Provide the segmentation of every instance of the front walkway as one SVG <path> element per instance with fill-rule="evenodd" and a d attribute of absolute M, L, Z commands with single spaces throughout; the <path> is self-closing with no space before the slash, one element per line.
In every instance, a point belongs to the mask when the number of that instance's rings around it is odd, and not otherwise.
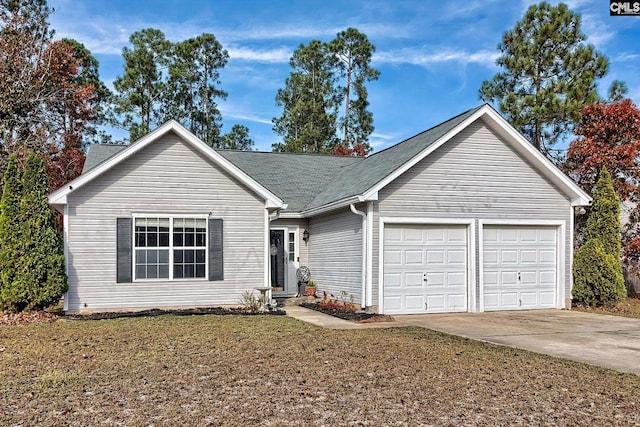
<path fill-rule="evenodd" d="M 490 343 L 518 348 L 604 367 L 624 372 L 640 374 L 640 319 L 598 314 L 593 314 L 567 310 L 541 310 L 476 313 L 412 315 L 395 316 L 396 322 L 360 324 L 340 319 L 300 307 L 286 307 L 287 314 L 292 317 L 330 329 L 356 329 L 388 327 L 417 326 Z"/>

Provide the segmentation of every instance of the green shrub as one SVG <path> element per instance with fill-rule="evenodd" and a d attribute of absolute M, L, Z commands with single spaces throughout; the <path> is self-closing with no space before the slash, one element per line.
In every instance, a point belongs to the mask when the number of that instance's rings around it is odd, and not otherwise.
<path fill-rule="evenodd" d="M 574 279 L 573 298 L 575 303 L 588 306 L 605 306 L 610 307 L 615 305 L 626 297 L 626 291 L 619 257 L 607 254 L 601 241 L 596 238 L 592 238 L 581 247 L 576 254 L 573 266 Z"/>
<path fill-rule="evenodd" d="M 587 220 L 583 237 L 585 242 L 594 238 L 598 238 L 603 245 L 605 252 L 618 258 L 621 256 L 621 237 L 620 214 L 620 200 L 614 189 L 612 179 L 605 166 L 601 171 L 593 195 L 593 203 Z"/>
<path fill-rule="evenodd" d="M 16 269 L 16 263 L 21 255 L 21 234 L 20 201 L 22 197 L 22 183 L 16 155 L 12 154 L 9 158 L 4 175 L 4 183 L 0 208 L 0 308 L 5 307 L 13 311 L 22 309 L 15 304 L 23 298 L 22 292 L 15 281 Z"/>

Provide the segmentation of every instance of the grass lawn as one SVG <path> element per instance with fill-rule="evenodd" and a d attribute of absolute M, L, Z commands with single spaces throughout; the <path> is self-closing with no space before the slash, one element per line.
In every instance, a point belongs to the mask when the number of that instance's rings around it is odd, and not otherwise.
<path fill-rule="evenodd" d="M 282 316 L 168 316 L 10 326 L 0 326 L 0 425 L 48 426 L 71 425 L 183 425 L 187 426 L 250 425 L 325 425 L 348 426 L 413 425 L 627 425 L 640 423 L 640 377 L 517 350 L 475 342 L 418 328 L 373 329 L 350 331 L 325 330 Z"/>

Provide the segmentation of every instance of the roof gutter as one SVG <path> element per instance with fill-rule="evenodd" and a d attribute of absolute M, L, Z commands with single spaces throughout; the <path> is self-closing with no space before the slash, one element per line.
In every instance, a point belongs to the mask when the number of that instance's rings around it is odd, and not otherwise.
<path fill-rule="evenodd" d="M 362 195 L 355 195 L 357 196 L 352 196 L 329 203 L 321 206 L 309 209 L 304 210 L 300 213 L 302 217 L 309 217 L 321 214 L 337 209 L 348 206 L 353 203 L 357 203 L 362 202 L 366 200 Z"/>
<path fill-rule="evenodd" d="M 361 275 L 362 281 L 361 288 L 361 307 L 364 311 L 366 308 L 366 286 L 367 282 L 366 278 L 367 268 L 367 235 L 366 231 L 367 219 L 367 213 L 357 210 L 354 203 L 350 203 L 350 208 L 351 212 L 362 217 L 362 224 L 361 228 L 362 234 L 362 271 Z"/>

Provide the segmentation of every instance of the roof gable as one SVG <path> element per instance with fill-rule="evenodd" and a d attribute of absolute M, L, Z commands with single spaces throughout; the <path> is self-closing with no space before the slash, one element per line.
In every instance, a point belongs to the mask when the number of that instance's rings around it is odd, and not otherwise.
<path fill-rule="evenodd" d="M 117 152 L 99 163 L 99 157 L 95 165 L 77 178 L 49 195 L 49 203 L 58 207 L 67 204 L 67 196 L 100 176 L 105 172 L 134 155 L 169 132 L 173 132 L 179 136 L 185 144 L 190 145 L 194 150 L 210 160 L 264 199 L 266 208 L 286 208 L 284 201 L 260 184 L 254 179 L 192 134 L 176 121 L 171 120 L 130 145 L 119 150 L 113 149 Z"/>
<path fill-rule="evenodd" d="M 499 136 L 533 166 L 536 171 L 547 178 L 577 206 L 590 204 L 591 198 L 522 136 L 491 106 L 485 104 L 467 111 L 432 128 L 393 146 L 365 158 L 304 154 L 255 152 L 220 150 L 213 150 L 174 121 L 169 122 L 130 146 L 101 146 L 98 152 L 92 154 L 82 176 L 50 196 L 50 202 L 54 204 L 66 199 L 66 194 L 134 153 L 166 132 L 173 131 L 266 199 L 269 207 L 284 209 L 286 200 L 288 205 L 285 214 L 300 216 L 309 216 L 360 201 L 376 200 L 379 191 L 477 120 L 482 118 Z"/>

